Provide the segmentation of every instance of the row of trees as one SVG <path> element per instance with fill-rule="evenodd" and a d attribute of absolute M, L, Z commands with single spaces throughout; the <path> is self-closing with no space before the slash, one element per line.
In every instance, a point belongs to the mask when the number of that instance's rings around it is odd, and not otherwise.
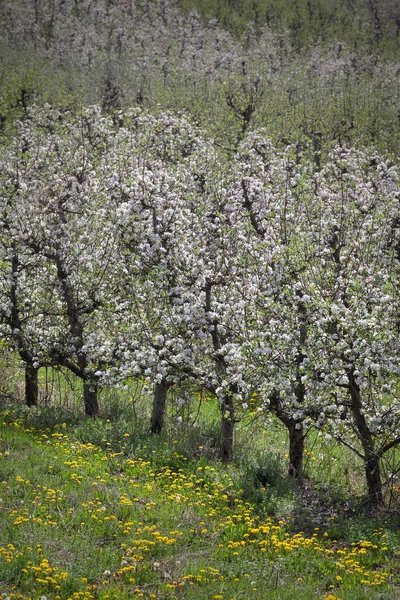
<path fill-rule="evenodd" d="M 72 108 L 80 105 L 101 104 L 105 112 L 140 104 L 143 108 L 183 110 L 208 131 L 222 146 L 234 149 L 249 129 L 264 126 L 275 143 L 313 142 L 318 152 L 337 143 L 348 145 L 373 143 L 398 155 L 400 144 L 398 121 L 399 73 L 399 38 L 395 35 L 397 12 L 392 0 L 346 2 L 321 0 L 290 2 L 272 1 L 231 3 L 230 14 L 240 16 L 240 37 L 233 37 L 214 19 L 206 25 L 195 11 L 183 14 L 177 4 L 163 0 L 120 1 L 100 0 L 14 0 L 0 4 L 0 25 L 2 29 L 0 76 L 0 136 L 12 130 L 15 117 L 21 117 L 29 106 L 37 102 Z M 227 11 L 226 1 L 200 4 L 206 15 L 212 16 L 213 9 Z M 374 13 L 379 24 L 379 45 L 373 43 Z M 370 40 L 369 44 L 355 43 L 350 33 L 360 40 Z M 325 40 L 326 28 L 333 27 Z M 304 42 L 299 49 L 298 37 Z M 385 53 L 390 44 L 393 52 Z"/>
<path fill-rule="evenodd" d="M 235 422 L 247 411 L 250 399 L 256 397 L 260 418 L 272 413 L 287 427 L 290 444 L 290 474 L 302 475 L 305 433 L 313 423 L 353 450 L 363 462 L 371 503 L 383 504 L 381 459 L 400 442 L 399 367 L 400 196 L 398 168 L 378 155 L 336 146 L 325 163 L 315 159 L 315 148 L 297 145 L 277 151 L 262 129 L 246 135 L 234 157 L 227 158 L 206 134 L 182 118 L 164 112 L 156 117 L 137 109 L 106 116 L 95 106 L 78 116 L 46 107 L 29 111 L 12 143 L 1 153 L 0 230 L 0 337 L 25 365 L 27 404 L 37 403 L 39 367 L 48 366 L 67 368 L 83 381 L 85 414 L 94 417 L 98 412 L 98 390 L 103 386 L 117 386 L 132 378 L 146 378 L 155 383 L 151 427 L 154 434 L 162 430 L 168 390 L 184 381 L 208 391 L 218 399 L 221 412 L 221 456 L 225 461 L 232 457 Z"/>
<path fill-rule="evenodd" d="M 329 42 L 333 39 L 342 39 L 355 46 L 375 45 L 379 47 L 389 46 L 398 36 L 400 24 L 400 9 L 395 0 L 354 0 L 350 3 L 339 0 L 294 0 L 289 3 L 279 0 L 243 0 L 239 2 L 232 0 L 221 0 L 217 3 L 201 2 L 190 0 L 180 0 L 180 4 L 188 11 L 197 9 L 205 19 L 217 18 L 227 29 L 239 36 L 247 22 L 253 23 L 256 28 L 265 24 L 278 31 L 287 30 L 297 51 L 316 42 Z"/>
<path fill-rule="evenodd" d="M 354 0 L 347 2 L 340 0 L 294 0 L 289 4 L 281 0 L 221 0 L 217 3 L 189 0 L 170 1 L 166 0 L 101 0 L 94 4 L 87 0 L 15 0 L 2 3 L 2 13 L 14 27 L 7 35 L 25 35 L 19 43 L 42 40 L 48 49 L 56 37 L 68 35 L 72 41 L 82 34 L 79 28 L 83 21 L 91 26 L 87 34 L 92 37 L 92 44 L 97 41 L 94 29 L 101 30 L 101 22 L 108 18 L 112 18 L 119 29 L 120 44 L 125 42 L 123 16 L 140 20 L 154 20 L 156 15 L 162 15 L 165 25 L 172 14 L 182 16 L 199 14 L 204 22 L 213 21 L 238 39 L 249 24 L 258 32 L 266 26 L 280 33 L 286 33 L 298 52 L 316 43 L 330 44 L 334 40 L 340 39 L 355 48 L 375 47 L 382 52 L 397 52 L 400 24 L 400 10 L 395 0 Z M 75 24 L 77 31 L 68 30 L 71 20 Z"/>

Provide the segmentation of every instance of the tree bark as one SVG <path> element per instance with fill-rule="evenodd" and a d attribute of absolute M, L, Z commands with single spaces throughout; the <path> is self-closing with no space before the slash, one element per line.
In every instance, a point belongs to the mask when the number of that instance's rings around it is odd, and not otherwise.
<path fill-rule="evenodd" d="M 160 434 L 163 428 L 166 409 L 166 402 L 168 389 L 171 387 L 171 384 L 164 380 L 159 383 L 155 384 L 153 400 L 152 412 L 151 419 L 151 425 L 150 429 L 152 434 Z"/>
<path fill-rule="evenodd" d="M 302 423 L 292 420 L 287 425 L 289 436 L 289 466 L 288 473 L 290 477 L 297 478 L 301 478 L 303 474 L 304 447 L 305 443 L 304 427 Z"/>
<path fill-rule="evenodd" d="M 361 397 L 361 391 L 356 379 L 353 366 L 347 370 L 349 382 L 348 389 L 351 400 L 351 409 L 358 434 L 364 453 L 364 462 L 369 502 L 371 506 L 376 507 L 383 506 L 384 504 L 380 466 L 380 458 L 375 449 L 373 437 L 363 412 Z"/>
<path fill-rule="evenodd" d="M 23 326 L 20 315 L 18 285 L 19 269 L 21 265 L 15 241 L 11 244 L 11 283 L 10 289 L 11 317 L 10 326 L 17 350 L 21 359 L 25 364 L 25 401 L 28 406 L 36 406 L 38 402 L 38 368 L 33 366 L 34 358 L 23 332 Z M 7 228 L 9 229 L 8 223 Z"/>
<path fill-rule="evenodd" d="M 221 406 L 221 418 L 220 449 L 220 457 L 223 462 L 228 462 L 232 459 L 233 453 L 233 444 L 235 421 L 235 411 L 233 398 L 238 391 L 237 384 L 231 383 L 229 392 L 224 395 Z M 217 372 L 222 380 L 226 377 L 228 369 L 224 356 L 220 352 L 221 348 L 225 342 L 224 338 L 220 333 L 217 320 L 214 318 L 210 321 L 211 327 L 211 335 L 214 351 L 214 360 Z M 211 314 L 211 295 L 213 284 L 209 281 L 205 287 L 205 308 L 206 314 Z M 214 388 L 213 393 L 217 393 Z"/>
<path fill-rule="evenodd" d="M 38 402 L 38 375 L 39 369 L 31 364 L 27 363 L 25 367 L 25 400 L 27 406 L 36 406 Z"/>
<path fill-rule="evenodd" d="M 287 429 L 289 436 L 289 461 L 288 476 L 295 478 L 301 478 L 303 473 L 305 438 L 304 428 L 301 420 L 295 419 L 289 416 L 285 408 L 281 404 L 279 392 L 275 391 L 270 398 L 270 406 L 272 411 Z M 295 390 L 299 393 L 299 387 Z M 298 393 L 296 393 L 296 397 L 299 398 Z"/>
<path fill-rule="evenodd" d="M 232 460 L 233 454 L 234 426 L 235 428 L 235 418 L 233 402 L 231 397 L 227 396 L 224 400 L 221 410 L 222 414 L 221 427 L 221 445 L 220 454 L 222 462 L 228 462 Z"/>
<path fill-rule="evenodd" d="M 86 416 L 92 417 L 96 417 L 99 412 L 98 395 L 98 389 L 96 383 L 88 381 L 84 381 L 84 400 L 85 412 Z"/>
<path fill-rule="evenodd" d="M 384 506 L 384 501 L 382 487 L 380 464 L 379 458 L 374 454 L 366 457 L 365 464 L 365 468 L 369 502 L 371 506 L 378 507 Z"/>

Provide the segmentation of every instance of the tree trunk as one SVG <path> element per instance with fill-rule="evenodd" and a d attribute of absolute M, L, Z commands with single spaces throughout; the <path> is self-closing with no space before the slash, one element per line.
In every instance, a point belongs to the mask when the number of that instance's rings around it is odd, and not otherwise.
<path fill-rule="evenodd" d="M 351 407 L 352 413 L 358 434 L 364 453 L 364 461 L 369 501 L 370 506 L 378 507 L 384 505 L 379 457 L 375 451 L 373 436 L 364 415 L 361 397 L 361 391 L 354 373 L 355 369 L 353 366 L 347 370 L 349 382 L 348 390 L 351 398 Z"/>
<path fill-rule="evenodd" d="M 233 400 L 234 396 L 238 391 L 236 384 L 232 383 L 228 392 L 223 397 L 219 399 L 221 403 L 221 421 L 220 444 L 220 456 L 223 462 L 228 462 L 232 459 L 233 453 L 233 444 L 235 420 L 235 412 Z M 223 355 L 220 351 L 224 343 L 223 335 L 221 339 L 217 318 L 210 318 L 210 326 L 211 335 L 214 351 L 214 359 L 217 372 L 222 381 L 226 378 L 227 372 L 227 364 Z M 207 315 L 212 314 L 212 310 L 211 294 L 213 285 L 209 280 L 205 287 L 205 310 Z M 243 184 L 244 191 L 246 191 L 245 184 Z M 217 393 L 214 388 L 213 393 Z"/>
<path fill-rule="evenodd" d="M 272 411 L 287 429 L 289 434 L 289 461 L 288 476 L 295 478 L 300 478 L 303 473 L 303 465 L 304 455 L 305 437 L 304 428 L 301 421 L 295 419 L 289 416 L 285 407 L 281 404 L 279 391 L 276 391 L 270 395 L 270 407 Z M 304 397 L 297 393 L 296 398 L 304 399 Z M 299 388 L 297 388 L 295 392 L 299 392 Z"/>
<path fill-rule="evenodd" d="M 304 443 L 305 439 L 304 428 L 302 421 L 293 417 L 289 417 L 286 421 L 286 425 L 289 433 L 289 463 L 288 476 L 295 478 L 301 478 L 303 473 Z M 306 397 L 306 389 L 302 379 L 301 367 L 306 357 L 302 349 L 306 343 L 308 330 L 307 325 L 307 313 L 306 308 L 303 302 L 299 301 L 297 304 L 297 310 L 299 318 L 299 351 L 296 357 L 296 383 L 294 391 L 298 405 L 304 405 Z"/>
<path fill-rule="evenodd" d="M 90 417 L 95 417 L 99 414 L 98 395 L 98 389 L 96 383 L 88 381 L 84 381 L 84 398 L 85 414 Z"/>
<path fill-rule="evenodd" d="M 27 363 L 25 367 L 25 400 L 27 406 L 36 406 L 38 402 L 38 375 L 39 369 L 31 364 Z"/>
<path fill-rule="evenodd" d="M 162 432 L 164 421 L 166 409 L 166 402 L 168 389 L 171 387 L 171 384 L 164 380 L 159 383 L 155 384 L 153 400 L 152 412 L 151 421 L 151 433 L 155 434 L 159 434 Z"/>
<path fill-rule="evenodd" d="M 289 435 L 289 468 L 288 473 L 290 477 L 297 478 L 301 478 L 303 473 L 304 443 L 305 439 L 303 423 L 292 420 L 287 424 Z"/>
<path fill-rule="evenodd" d="M 233 445 L 234 433 L 235 419 L 233 402 L 231 397 L 227 396 L 225 399 L 221 409 L 222 414 L 221 429 L 221 442 L 220 455 L 223 462 L 228 462 L 232 460 L 233 454 Z"/>
<path fill-rule="evenodd" d="M 374 453 L 371 457 L 366 457 L 365 468 L 368 492 L 369 501 L 370 505 L 375 507 L 379 507 L 384 505 L 381 476 L 380 468 L 379 459 Z"/>

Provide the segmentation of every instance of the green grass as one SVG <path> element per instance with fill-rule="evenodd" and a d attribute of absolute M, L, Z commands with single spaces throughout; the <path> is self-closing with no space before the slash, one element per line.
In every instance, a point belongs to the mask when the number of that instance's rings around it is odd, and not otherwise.
<path fill-rule="evenodd" d="M 225 466 L 212 457 L 212 419 L 208 436 L 194 428 L 191 435 L 151 437 L 125 413 L 121 419 L 83 420 L 48 424 L 45 410 L 17 411 L 4 408 L 0 420 L 0 593 L 9 598 L 60 600 L 128 598 L 207 600 L 271 599 L 392 600 L 400 597 L 400 534 L 398 522 L 386 512 L 371 520 L 362 515 L 349 519 L 333 512 L 324 526 L 315 529 L 319 515 L 315 514 L 314 528 L 308 515 L 307 529 L 299 531 L 299 489 L 282 477 L 284 455 L 280 452 L 262 454 L 262 443 L 247 464 L 245 443 L 239 439 L 236 464 Z M 272 431 L 278 443 L 280 430 Z"/>

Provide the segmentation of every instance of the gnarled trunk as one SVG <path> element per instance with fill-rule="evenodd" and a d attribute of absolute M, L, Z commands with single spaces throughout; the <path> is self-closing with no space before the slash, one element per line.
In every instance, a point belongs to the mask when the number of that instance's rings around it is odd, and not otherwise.
<path fill-rule="evenodd" d="M 25 367 L 25 400 L 27 406 L 36 406 L 38 402 L 38 377 L 39 369 L 31 364 L 27 363 Z"/>
<path fill-rule="evenodd" d="M 235 420 L 235 412 L 233 399 L 238 390 L 237 385 L 232 383 L 229 390 L 221 399 L 221 423 L 220 446 L 220 456 L 223 462 L 227 462 L 231 460 L 233 455 L 233 444 Z M 217 372 L 221 379 L 225 379 L 228 371 L 227 364 L 223 355 L 220 351 L 224 343 L 224 339 L 220 333 L 218 320 L 213 317 L 210 321 L 211 328 L 210 328 L 213 347 L 214 349 L 214 359 Z M 205 287 L 205 310 L 207 315 L 212 313 L 212 307 L 211 296 L 213 284 L 209 281 Z M 216 390 L 212 389 L 215 395 Z"/>
<path fill-rule="evenodd" d="M 162 432 L 164 421 L 166 409 L 166 403 L 167 395 L 168 391 L 171 386 L 169 382 L 163 380 L 159 383 L 155 383 L 154 391 L 152 411 L 151 420 L 151 425 L 150 429 L 152 434 L 159 434 Z"/>
<path fill-rule="evenodd" d="M 364 415 L 361 397 L 361 391 L 356 378 L 354 365 L 347 369 L 347 373 L 349 381 L 348 389 L 351 400 L 351 408 L 358 435 L 364 452 L 364 462 L 369 502 L 370 505 L 376 507 L 383 506 L 384 504 L 380 466 L 380 458 L 375 449 L 374 440 L 366 419 Z"/>
<path fill-rule="evenodd" d="M 366 458 L 365 463 L 365 469 L 369 501 L 371 505 L 376 507 L 383 506 L 384 504 L 382 485 L 379 457 L 374 454 Z"/>
<path fill-rule="evenodd" d="M 287 425 L 289 433 L 289 464 L 288 475 L 294 478 L 301 478 L 303 473 L 303 466 L 305 438 L 303 424 L 295 420 L 290 420 Z"/>
<path fill-rule="evenodd" d="M 221 408 L 222 415 L 221 426 L 221 441 L 220 454 L 222 461 L 227 462 L 232 461 L 233 453 L 234 427 L 235 427 L 235 414 L 232 397 L 230 396 L 226 396 Z"/>
<path fill-rule="evenodd" d="M 270 406 L 272 411 L 287 429 L 289 436 L 289 459 L 288 476 L 295 478 L 301 478 L 303 471 L 305 436 L 304 427 L 301 420 L 296 419 L 289 416 L 285 407 L 281 403 L 279 392 L 275 391 L 270 398 Z M 301 396 L 297 395 L 297 399 Z"/>
<path fill-rule="evenodd" d="M 98 388 L 95 382 L 88 381 L 84 381 L 84 398 L 85 414 L 90 417 L 95 417 L 99 414 L 98 393 Z"/>

